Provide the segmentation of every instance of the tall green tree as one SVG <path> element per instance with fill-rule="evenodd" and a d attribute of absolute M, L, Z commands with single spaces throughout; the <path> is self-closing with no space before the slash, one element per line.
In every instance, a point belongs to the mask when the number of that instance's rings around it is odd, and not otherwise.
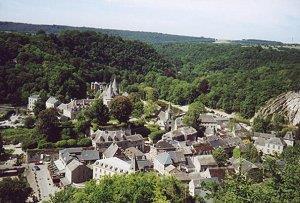
<path fill-rule="evenodd" d="M 29 196 L 31 194 L 32 190 L 28 185 L 27 183 L 22 180 L 19 180 L 15 178 L 14 179 L 10 178 L 5 178 L 1 181 L 0 182 L 0 202 L 6 202 L 10 203 L 25 202 Z"/>
<path fill-rule="evenodd" d="M 57 141 L 59 138 L 60 137 L 59 132 L 59 125 L 58 114 L 56 110 L 52 108 L 50 108 L 40 112 L 38 116 L 36 127 L 40 133 L 44 135 L 47 141 Z"/>
<path fill-rule="evenodd" d="M 221 166 L 225 166 L 226 162 L 227 164 L 228 156 L 223 148 L 219 147 L 220 148 L 215 149 L 212 154 L 214 158 L 220 167 Z"/>
<path fill-rule="evenodd" d="M 35 104 L 34 108 L 33 109 L 34 115 L 37 117 L 41 111 L 45 110 L 46 109 L 45 102 L 41 100 L 38 100 Z"/>
<path fill-rule="evenodd" d="M 103 104 L 102 100 L 98 99 L 95 101 L 94 101 L 90 108 L 87 110 L 86 115 L 87 115 L 89 120 L 90 120 L 98 125 L 106 125 L 109 120 L 109 110 L 107 106 Z"/>
<path fill-rule="evenodd" d="M 110 109 L 111 115 L 115 118 L 120 122 L 126 122 L 128 121 L 133 109 L 132 103 L 131 103 L 130 99 L 124 96 L 116 96 L 112 101 L 110 105 Z"/>
<path fill-rule="evenodd" d="M 204 113 L 205 112 L 205 108 L 203 104 L 199 101 L 197 101 L 189 105 L 189 107 L 188 111 L 183 118 L 183 121 L 186 125 L 191 126 L 198 130 L 200 129 L 201 120 L 200 122 L 199 118 L 200 114 Z"/>

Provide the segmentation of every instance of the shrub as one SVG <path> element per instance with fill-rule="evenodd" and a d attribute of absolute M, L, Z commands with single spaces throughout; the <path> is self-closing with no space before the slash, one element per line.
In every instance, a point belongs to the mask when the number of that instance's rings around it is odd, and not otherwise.
<path fill-rule="evenodd" d="M 67 140 L 67 146 L 70 147 L 74 147 L 78 144 L 77 143 L 75 139 L 71 139 Z"/>
<path fill-rule="evenodd" d="M 86 147 L 93 145 L 92 144 L 92 143 L 91 139 L 87 138 L 83 138 L 79 140 L 78 139 L 77 146 Z"/>

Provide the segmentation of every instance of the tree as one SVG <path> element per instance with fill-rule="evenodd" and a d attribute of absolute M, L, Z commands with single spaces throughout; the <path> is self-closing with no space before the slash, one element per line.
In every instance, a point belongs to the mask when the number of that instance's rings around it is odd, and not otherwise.
<path fill-rule="evenodd" d="M 49 141 L 53 142 L 58 140 L 59 138 L 59 125 L 58 114 L 56 110 L 52 108 L 51 108 L 44 110 L 39 113 L 36 126 L 38 130 L 41 134 L 45 135 L 47 141 Z"/>
<path fill-rule="evenodd" d="M 225 166 L 225 165 L 227 162 L 228 157 L 223 148 L 219 147 L 220 148 L 215 149 L 212 154 L 214 158 L 220 167 L 221 166 Z"/>
<path fill-rule="evenodd" d="M 131 101 L 126 97 L 124 96 L 118 96 L 114 98 L 111 103 L 110 106 L 111 115 L 115 118 L 120 122 L 126 122 L 128 121 L 133 109 Z"/>
<path fill-rule="evenodd" d="M 154 115 L 156 111 L 156 104 L 152 101 L 147 101 L 147 102 L 144 107 L 144 112 L 146 117 L 150 117 Z"/>
<path fill-rule="evenodd" d="M 81 111 L 77 116 L 75 124 L 75 129 L 78 135 L 79 134 L 88 134 L 89 130 L 90 130 L 91 122 L 89 118 L 86 119 L 86 117 L 89 117 L 88 115 L 86 116 L 84 115 L 89 113 L 87 112 L 89 111 L 85 112 Z"/>
<path fill-rule="evenodd" d="M 16 179 L 17 178 L 11 179 L 13 178 L 5 178 L 1 181 L 0 182 L 0 202 L 25 202 L 30 194 L 31 194 L 32 190 L 25 181 Z"/>
<path fill-rule="evenodd" d="M 187 188 L 178 180 L 171 176 L 158 176 L 157 174 L 148 172 L 150 173 L 136 173 L 119 175 L 109 176 L 105 176 L 101 178 L 101 181 L 97 182 L 94 180 L 87 182 L 84 188 L 80 189 L 75 189 L 77 191 L 72 191 L 73 189 L 68 188 L 55 194 L 55 195 L 50 198 L 50 202 L 55 203 L 62 202 L 134 202 L 141 202 L 145 203 L 156 202 L 186 202 L 190 196 L 189 196 Z"/>
<path fill-rule="evenodd" d="M 24 120 L 24 126 L 27 128 L 33 128 L 35 124 L 35 120 L 34 117 L 30 116 L 27 116 Z"/>
<path fill-rule="evenodd" d="M 86 113 L 88 118 L 90 120 L 98 125 L 106 125 L 109 120 L 109 110 L 107 106 L 103 104 L 102 100 L 98 99 L 96 101 L 95 100 L 89 109 L 88 109 Z"/>
<path fill-rule="evenodd" d="M 0 155 L 2 155 L 5 151 L 3 145 L 3 138 L 1 132 L 0 133 Z"/>
<path fill-rule="evenodd" d="M 199 119 L 199 115 L 205 112 L 205 108 L 204 105 L 199 101 L 197 101 L 189 105 L 189 107 L 188 111 L 184 117 L 183 116 L 183 121 L 186 125 L 191 126 L 198 130 L 200 129 L 200 125 L 201 121 Z"/>
<path fill-rule="evenodd" d="M 280 114 L 276 113 L 275 113 L 272 118 L 272 124 L 273 130 L 279 131 L 282 130 L 283 127 L 282 126 L 286 123 L 285 120 L 284 116 Z"/>
<path fill-rule="evenodd" d="M 46 109 L 45 102 L 44 103 L 41 99 L 39 100 L 35 103 L 35 105 L 33 111 L 35 116 L 38 116 L 40 112 Z"/>
<path fill-rule="evenodd" d="M 266 132 L 270 130 L 270 123 L 269 119 L 264 119 L 264 118 L 260 116 L 256 116 L 258 117 L 254 118 L 252 127 L 253 129 L 253 131 L 258 132 Z"/>
<path fill-rule="evenodd" d="M 144 105 L 142 101 L 139 101 L 133 104 L 133 108 L 132 115 L 137 118 L 141 117 L 143 115 L 144 111 Z"/>
<path fill-rule="evenodd" d="M 156 89 L 151 87 L 145 87 L 144 90 L 146 94 L 146 100 L 157 101 L 158 99 L 158 93 Z"/>
<path fill-rule="evenodd" d="M 260 162 L 261 160 L 261 156 L 260 154 L 252 143 L 251 144 L 247 144 L 245 148 L 243 149 L 242 154 L 242 158 L 243 158 L 253 163 Z"/>

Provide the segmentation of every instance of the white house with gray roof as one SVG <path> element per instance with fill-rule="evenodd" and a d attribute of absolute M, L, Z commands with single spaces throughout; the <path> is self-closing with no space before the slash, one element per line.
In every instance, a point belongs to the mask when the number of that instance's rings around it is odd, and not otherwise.
<path fill-rule="evenodd" d="M 195 171 L 197 172 L 201 172 L 206 170 L 208 168 L 212 167 L 216 167 L 218 166 L 217 163 L 212 155 L 200 155 L 192 157 L 192 160 L 195 167 Z"/>
<path fill-rule="evenodd" d="M 67 164 L 65 172 L 65 179 L 67 180 L 63 180 L 61 181 L 65 184 L 64 185 L 75 183 L 82 183 L 92 178 L 92 170 L 88 167 L 76 159 L 74 159 L 69 163 Z"/>
<path fill-rule="evenodd" d="M 255 140 L 254 145 L 258 151 L 260 151 L 264 154 L 269 154 L 271 155 L 280 154 L 282 153 L 285 146 L 286 145 L 280 138 L 276 137 L 271 138 L 267 139 L 262 137 L 259 137 Z"/>
<path fill-rule="evenodd" d="M 197 131 L 193 127 L 189 127 L 185 126 L 187 127 L 183 127 L 176 129 L 178 130 L 173 130 L 164 134 L 162 137 L 163 140 L 170 140 L 185 141 L 187 140 L 192 141 L 196 141 L 197 139 Z"/>
<path fill-rule="evenodd" d="M 54 97 L 49 97 L 48 100 L 47 99 L 45 106 L 46 104 L 46 108 L 57 108 L 60 104 L 59 100 L 58 100 Z"/>
<path fill-rule="evenodd" d="M 28 97 L 28 104 L 27 108 L 29 111 L 33 111 L 36 103 L 40 98 L 39 95 L 30 95 L 32 96 Z"/>
<path fill-rule="evenodd" d="M 206 136 L 215 135 L 218 125 L 218 123 L 214 116 L 213 115 L 205 114 L 201 114 L 199 117 L 200 122 L 201 120 L 201 125 L 205 127 L 205 132 L 204 132 Z"/>
<path fill-rule="evenodd" d="M 131 168 L 131 161 L 126 162 L 126 161 L 123 160 L 116 157 L 109 157 L 111 158 L 100 159 L 102 160 L 97 160 L 93 165 L 93 179 L 99 179 L 103 176 L 105 175 L 124 174 L 134 172 Z"/>

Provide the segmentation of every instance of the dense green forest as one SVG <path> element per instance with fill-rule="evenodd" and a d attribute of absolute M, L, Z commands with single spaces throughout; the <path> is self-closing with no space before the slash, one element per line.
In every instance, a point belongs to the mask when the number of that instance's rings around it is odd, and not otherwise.
<path fill-rule="evenodd" d="M 124 30 L 104 29 L 98 28 L 80 27 L 76 27 L 60 25 L 41 25 L 21 23 L 5 22 L 0 22 L 0 31 L 22 32 L 27 33 L 35 33 L 40 30 L 44 30 L 47 33 L 53 33 L 57 34 L 63 31 L 68 30 L 89 31 L 93 31 L 98 32 L 112 36 L 118 36 L 126 39 L 135 40 L 151 43 L 160 43 L 183 42 L 214 42 L 215 40 L 214 38 L 196 37 L 167 34 L 152 32 L 132 31 Z"/>
<path fill-rule="evenodd" d="M 231 45 L 204 43 L 200 44 L 193 43 L 150 45 L 136 41 L 125 40 L 119 37 L 115 37 L 91 31 L 81 32 L 72 30 L 63 32 L 57 35 L 40 31 L 34 34 L 8 33 L 4 32 L 0 33 L 0 103 L 11 103 L 15 105 L 25 104 L 29 95 L 35 92 L 56 96 L 62 101 L 66 101 L 72 98 L 85 98 L 89 81 L 109 81 L 115 74 L 121 85 L 122 89 L 130 93 L 136 93 L 143 99 L 150 99 L 145 97 L 145 91 L 151 90 L 152 97 L 163 99 L 182 105 L 188 104 L 197 100 L 202 102 L 209 107 L 222 109 L 228 112 L 239 112 L 246 117 L 254 116 L 255 111 L 269 99 L 285 91 L 300 89 L 300 51 L 295 49 L 277 48 L 263 48 L 259 46 L 245 47 L 238 45 Z"/>
<path fill-rule="evenodd" d="M 94 32 L 67 31 L 59 35 L 52 34 L 48 35 L 41 31 L 35 35 L 12 33 L 0 33 L 0 103 L 24 104 L 28 96 L 34 92 L 42 92 L 57 96 L 63 101 L 72 98 L 82 98 L 86 97 L 87 82 L 94 81 L 109 81 L 114 74 L 121 80 L 126 79 L 126 81 L 133 83 L 143 81 L 142 76 L 151 70 L 162 73 L 171 65 L 165 60 L 150 46 L 141 42 L 124 40 L 119 37 L 114 37 Z"/>
<path fill-rule="evenodd" d="M 169 44 L 165 45 L 156 45 L 156 50 L 175 65 L 178 72 L 176 76 L 179 81 L 184 81 L 180 83 L 193 84 L 186 86 L 186 90 L 200 84 L 194 81 L 202 81 L 202 88 L 206 83 L 203 84 L 203 79 L 207 80 L 206 94 L 202 94 L 198 99 L 208 106 L 225 110 L 228 112 L 241 112 L 243 116 L 250 117 L 254 115 L 255 111 L 269 99 L 283 92 L 290 90 L 300 90 L 300 51 L 295 49 L 278 48 L 280 49 L 267 48 L 265 49 L 259 46 L 245 47 L 238 45 L 196 44 Z M 165 87 L 160 84 L 156 86 L 163 92 Z M 153 81 L 154 85 L 160 81 Z M 180 95 L 186 98 L 189 96 Z"/>

